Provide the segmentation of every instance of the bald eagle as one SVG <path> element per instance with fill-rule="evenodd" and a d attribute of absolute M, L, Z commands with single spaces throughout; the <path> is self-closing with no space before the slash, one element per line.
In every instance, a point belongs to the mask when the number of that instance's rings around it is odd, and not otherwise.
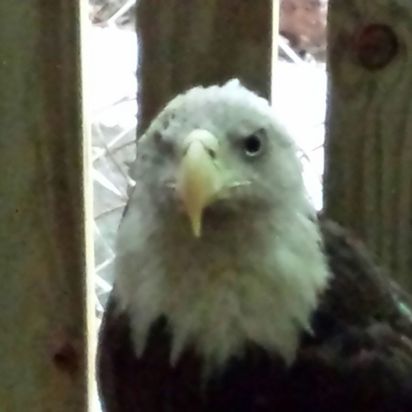
<path fill-rule="evenodd" d="M 304 188 L 301 167 L 294 142 L 275 116 L 268 102 L 243 86 L 235 79 L 221 86 L 196 87 L 173 99 L 154 120 L 138 142 L 136 160 L 131 171 L 136 182 L 118 232 L 115 281 L 100 330 L 98 350 L 98 384 L 105 412 L 220 412 L 331 412 L 412 412 L 412 315 L 409 297 L 383 273 L 358 241 L 336 224 L 317 217 Z"/>

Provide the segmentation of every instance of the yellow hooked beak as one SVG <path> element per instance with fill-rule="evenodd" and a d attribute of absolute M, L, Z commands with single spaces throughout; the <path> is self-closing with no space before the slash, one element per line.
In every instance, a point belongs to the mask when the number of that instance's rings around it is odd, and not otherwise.
<path fill-rule="evenodd" d="M 184 141 L 184 153 L 178 171 L 176 189 L 183 203 L 186 212 L 190 220 L 194 236 L 200 238 L 202 229 L 202 217 L 204 209 L 214 200 L 216 196 L 223 186 L 221 173 L 216 164 L 216 159 L 219 147 L 216 137 L 206 130 L 196 129 L 189 134 Z"/>

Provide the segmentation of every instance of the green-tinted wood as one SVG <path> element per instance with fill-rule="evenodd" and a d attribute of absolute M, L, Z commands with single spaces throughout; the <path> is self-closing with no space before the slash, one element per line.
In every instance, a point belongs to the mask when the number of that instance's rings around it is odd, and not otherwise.
<path fill-rule="evenodd" d="M 412 291 L 412 68 L 412 2 L 396 0 L 331 0 L 329 7 L 329 106 L 326 145 L 325 195 L 326 213 L 358 233 L 399 281 Z"/>
<path fill-rule="evenodd" d="M 86 347 L 86 296 L 83 175 L 83 151 L 79 53 L 79 3 L 74 0 L 1 0 L 0 5 L 0 232 L 0 378 L 0 412 L 74 412 L 85 411 L 87 402 Z"/>
<path fill-rule="evenodd" d="M 148 123 L 170 98 L 195 85 L 206 85 L 223 82 L 228 79 L 236 77 L 265 97 L 270 98 L 271 69 L 272 19 L 272 0 L 251 1 L 247 0 L 193 0 L 189 1 L 173 0 L 140 0 L 137 9 L 137 27 L 139 36 L 140 56 L 139 74 L 140 130 L 144 130 Z"/>

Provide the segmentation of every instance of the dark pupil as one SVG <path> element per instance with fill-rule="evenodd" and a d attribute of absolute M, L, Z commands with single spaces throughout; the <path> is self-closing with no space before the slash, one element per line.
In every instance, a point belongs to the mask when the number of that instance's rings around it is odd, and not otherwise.
<path fill-rule="evenodd" d="M 247 137 L 244 142 L 244 146 L 246 153 L 250 155 L 254 155 L 258 153 L 260 151 L 261 147 L 261 142 L 260 138 L 254 135 Z"/>

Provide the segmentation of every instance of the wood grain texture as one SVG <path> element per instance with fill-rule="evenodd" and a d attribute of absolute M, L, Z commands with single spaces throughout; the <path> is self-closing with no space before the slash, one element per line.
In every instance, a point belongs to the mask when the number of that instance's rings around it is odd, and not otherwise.
<path fill-rule="evenodd" d="M 140 58 L 138 73 L 140 78 L 139 107 L 140 131 L 144 130 L 150 121 L 171 98 L 194 85 L 207 85 L 223 82 L 234 77 L 241 79 L 245 84 L 266 97 L 270 97 L 272 26 L 272 0 L 261 0 L 253 2 L 246 0 L 195 0 L 188 2 L 177 0 L 140 0 L 137 9 L 137 27 L 139 36 Z"/>
<path fill-rule="evenodd" d="M 2 284 L 0 293 L 0 411 L 5 412 L 28 411 L 54 412 L 85 411 L 87 406 L 86 319 L 85 234 L 83 180 L 83 138 L 82 129 L 79 21 L 79 5 L 77 1 L 57 0 L 36 0 L 20 2 L 5 0 L 0 2 L 0 192 L 0 268 Z"/>
<path fill-rule="evenodd" d="M 394 0 L 331 0 L 329 8 L 329 109 L 327 120 L 325 186 L 326 211 L 328 216 L 351 228 L 364 239 L 378 257 L 404 286 L 412 290 L 412 99 L 412 4 L 406 1 Z"/>

